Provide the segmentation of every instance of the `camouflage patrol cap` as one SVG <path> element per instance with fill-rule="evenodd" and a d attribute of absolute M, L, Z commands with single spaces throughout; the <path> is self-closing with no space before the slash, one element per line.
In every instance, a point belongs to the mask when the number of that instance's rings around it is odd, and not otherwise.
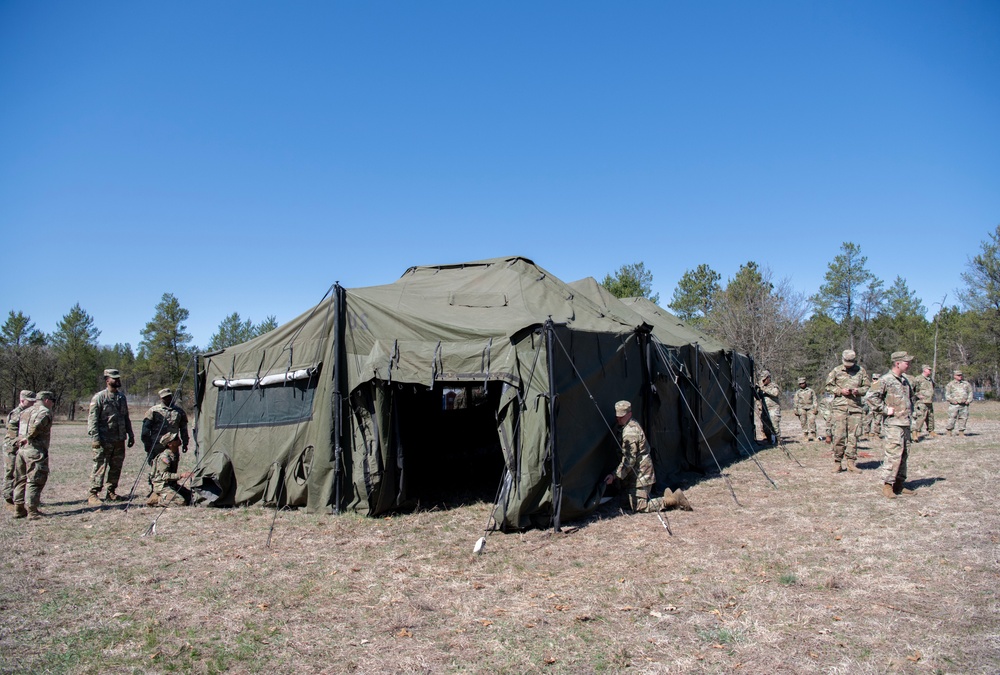
<path fill-rule="evenodd" d="M 852 365 L 856 362 L 857 358 L 856 351 L 849 349 L 842 351 L 842 360 L 844 364 Z"/>
<path fill-rule="evenodd" d="M 932 370 L 931 366 L 926 364 L 923 364 L 922 366 L 922 370 Z"/>
<path fill-rule="evenodd" d="M 961 376 L 963 375 L 963 372 L 960 370 L 954 370 L 954 375 Z"/>
<path fill-rule="evenodd" d="M 28 390 L 21 390 L 19 393 L 19 397 L 22 399 L 34 401 L 36 398 L 35 392 Z"/>
<path fill-rule="evenodd" d="M 616 416 L 619 417 L 625 416 L 631 412 L 631 403 L 626 400 L 620 400 L 615 405 Z"/>
<path fill-rule="evenodd" d="M 104 377 L 107 378 L 109 377 L 115 379 L 120 379 L 121 375 L 119 370 L 114 368 L 109 368 L 104 370 Z"/>
<path fill-rule="evenodd" d="M 164 388 L 158 391 L 158 395 L 161 399 L 172 396 L 173 392 L 168 388 Z"/>
<path fill-rule="evenodd" d="M 806 378 L 804 377 L 799 377 L 798 380 L 798 384 L 805 384 L 806 382 Z"/>
<path fill-rule="evenodd" d="M 159 441 L 161 445 L 168 446 L 170 443 L 180 439 L 179 433 L 175 432 L 167 432 L 161 436 Z"/>
<path fill-rule="evenodd" d="M 911 362 L 914 357 L 910 355 L 905 351 L 896 351 L 891 354 L 890 361 L 893 363 L 903 361 L 907 362 Z"/>
<path fill-rule="evenodd" d="M 36 395 L 36 400 L 40 401 L 49 400 L 54 400 L 55 398 L 54 393 L 50 391 L 39 391 Z"/>
<path fill-rule="evenodd" d="M 760 376 L 760 380 L 762 381 L 771 377 L 771 374 L 769 370 L 765 369 L 766 370 L 762 370 Z"/>

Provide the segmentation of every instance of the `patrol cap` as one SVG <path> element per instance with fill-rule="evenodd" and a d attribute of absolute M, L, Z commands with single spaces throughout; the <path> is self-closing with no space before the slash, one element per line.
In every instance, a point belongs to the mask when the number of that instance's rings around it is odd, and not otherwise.
<path fill-rule="evenodd" d="M 620 400 L 615 405 L 616 416 L 619 417 L 625 416 L 631 412 L 631 403 L 626 400 Z"/>
<path fill-rule="evenodd" d="M 39 391 L 36 395 L 36 400 L 40 401 L 49 400 L 54 400 L 55 398 L 54 393 L 50 391 Z"/>
<path fill-rule="evenodd" d="M 932 369 L 930 365 L 924 364 L 922 366 L 922 370 L 930 370 Z"/>
<path fill-rule="evenodd" d="M 855 350 L 847 349 L 842 352 L 842 360 L 844 364 L 848 364 L 852 365 L 856 362 L 857 358 Z"/>
<path fill-rule="evenodd" d="M 766 370 L 762 370 L 760 376 L 760 380 L 762 381 L 771 377 L 771 374 L 769 370 L 765 369 Z"/>
<path fill-rule="evenodd" d="M 806 382 L 806 378 L 804 377 L 799 377 L 798 380 L 798 384 L 805 384 Z"/>
<path fill-rule="evenodd" d="M 890 361 L 894 363 L 900 361 L 911 362 L 914 357 L 910 355 L 905 351 L 896 351 L 891 354 Z"/>
<path fill-rule="evenodd" d="M 180 438 L 178 432 L 167 432 L 160 437 L 160 444 L 166 446 L 172 442 Z"/>
<path fill-rule="evenodd" d="M 120 379 L 121 375 L 119 370 L 114 368 L 109 368 L 104 370 L 104 377 L 107 378 L 109 377 L 115 379 Z"/>
<path fill-rule="evenodd" d="M 158 395 L 161 399 L 172 396 L 173 394 L 172 390 L 168 388 L 164 388 L 158 391 Z"/>
<path fill-rule="evenodd" d="M 875 380 L 877 380 L 881 378 L 880 374 L 876 373 L 872 375 L 873 382 Z"/>
<path fill-rule="evenodd" d="M 34 391 L 28 390 L 21 390 L 19 393 L 19 398 L 32 401 L 36 400 L 36 395 Z"/>
<path fill-rule="evenodd" d="M 958 376 L 962 376 L 963 374 L 964 373 L 960 370 L 955 370 L 953 374 Z"/>

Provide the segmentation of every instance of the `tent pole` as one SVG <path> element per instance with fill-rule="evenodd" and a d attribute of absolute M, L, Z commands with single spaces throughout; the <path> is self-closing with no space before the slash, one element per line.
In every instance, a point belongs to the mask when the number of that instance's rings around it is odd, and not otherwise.
<path fill-rule="evenodd" d="M 556 389 L 554 373 L 554 359 L 555 353 L 553 341 L 554 331 L 554 325 L 551 316 L 545 321 L 548 380 L 549 378 L 549 453 L 551 461 L 551 486 L 553 505 L 553 532 L 560 532 L 561 498 L 561 488 L 557 455 L 556 430 Z"/>
<path fill-rule="evenodd" d="M 343 366 L 341 353 L 344 346 L 343 338 L 344 332 L 343 320 L 345 292 L 339 283 L 335 284 L 334 307 L 334 352 L 333 387 L 334 445 L 334 480 L 335 494 L 334 513 L 339 516 L 341 505 L 341 493 L 342 433 L 342 400 L 341 381 L 343 373 Z"/>

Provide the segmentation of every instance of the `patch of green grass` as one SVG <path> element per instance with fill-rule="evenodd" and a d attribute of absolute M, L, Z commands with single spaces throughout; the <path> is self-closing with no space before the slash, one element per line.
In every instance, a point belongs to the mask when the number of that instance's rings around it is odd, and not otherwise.
<path fill-rule="evenodd" d="M 791 572 L 785 572 L 780 575 L 778 579 L 779 583 L 783 585 L 795 585 L 798 581 L 796 574 Z"/>
<path fill-rule="evenodd" d="M 740 635 L 736 632 L 725 628 L 719 628 L 712 630 L 697 630 L 698 636 L 706 642 L 713 644 L 736 644 L 739 640 Z"/>

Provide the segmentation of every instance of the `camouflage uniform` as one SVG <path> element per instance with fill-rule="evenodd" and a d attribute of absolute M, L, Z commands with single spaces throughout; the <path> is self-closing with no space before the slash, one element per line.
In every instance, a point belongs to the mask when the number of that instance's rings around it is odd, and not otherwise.
<path fill-rule="evenodd" d="M 831 414 L 835 471 L 839 471 L 845 455 L 851 468 L 857 458 L 857 432 L 863 415 L 862 400 L 871 386 L 871 381 L 865 369 L 855 363 L 855 353 L 851 350 L 844 350 L 844 363 L 834 368 L 829 374 L 826 381 L 825 390 L 834 395 Z M 846 395 L 841 394 L 843 389 L 857 390 L 858 394 Z"/>
<path fill-rule="evenodd" d="M 885 437 L 885 450 L 882 465 L 882 480 L 884 484 L 894 486 L 894 492 L 898 494 L 907 475 L 907 462 L 910 439 L 910 429 L 914 392 L 909 380 L 904 374 L 897 376 L 890 370 L 873 385 L 867 397 L 870 405 L 877 413 L 885 415 L 884 433 Z M 892 358 L 893 362 L 912 359 L 904 352 L 895 352 Z M 887 412 L 890 407 L 894 410 L 890 416 Z"/>
<path fill-rule="evenodd" d="M 161 401 L 148 410 L 143 420 L 140 437 L 144 445 L 147 455 L 147 461 L 151 466 L 154 458 L 165 449 L 160 440 L 163 435 L 169 433 L 177 433 L 182 441 L 183 450 L 187 450 L 189 442 L 188 421 L 186 414 L 181 408 L 172 402 L 168 405 L 164 399 L 173 395 L 169 389 L 164 389 L 159 392 Z"/>
<path fill-rule="evenodd" d="M 875 412 L 868 403 L 867 399 L 863 399 L 862 404 L 862 408 L 864 415 L 862 423 L 859 427 L 858 437 L 865 435 L 874 438 L 882 435 L 882 415 Z M 872 387 L 877 382 L 880 376 L 876 374 L 872 376 Z"/>
<path fill-rule="evenodd" d="M 125 442 L 134 443 L 134 435 L 130 419 L 126 397 L 119 391 L 105 389 L 94 395 L 91 401 L 88 418 L 88 433 L 92 440 L 93 450 L 93 469 L 91 480 L 90 495 L 97 496 L 106 482 L 109 498 L 113 498 L 117 488 L 125 456 Z"/>
<path fill-rule="evenodd" d="M 795 414 L 799 419 L 804 437 L 811 441 L 816 439 L 816 414 L 818 406 L 818 401 L 816 396 L 812 389 L 808 387 L 804 387 L 797 390 L 794 397 L 794 408 Z M 800 384 L 804 384 L 804 378 L 800 380 Z"/>
<path fill-rule="evenodd" d="M 780 389 L 773 381 L 765 386 L 764 381 L 771 377 L 769 371 L 765 370 L 761 374 L 760 384 L 758 388 L 761 398 L 755 399 L 755 423 L 758 442 L 769 440 L 763 417 L 763 409 L 766 405 L 767 412 L 771 422 L 771 428 L 777 442 L 781 440 L 780 423 Z"/>
<path fill-rule="evenodd" d="M 911 435 L 914 441 L 918 439 L 920 431 L 926 425 L 927 432 L 933 435 L 935 426 L 933 409 L 934 383 L 931 378 L 922 374 L 911 379 L 916 399 L 911 428 Z"/>
<path fill-rule="evenodd" d="M 43 404 L 43 398 L 52 399 L 52 392 L 39 392 L 37 403 L 21 416 L 18 435 L 22 439 L 27 439 L 27 443 L 20 447 L 17 453 L 14 482 L 13 499 L 17 512 L 22 515 L 25 507 L 32 518 L 37 517 L 41 493 L 47 481 L 49 473 L 49 449 L 51 433 L 52 417 L 50 409 Z"/>
<path fill-rule="evenodd" d="M 4 459 L 4 468 L 3 497 L 8 504 L 13 504 L 14 475 L 17 455 L 18 451 L 17 440 L 20 419 L 22 412 L 31 408 L 35 398 L 35 393 L 28 390 L 21 390 L 19 399 L 27 404 L 20 404 L 7 414 L 6 423 L 6 432 L 3 445 Z"/>
<path fill-rule="evenodd" d="M 649 444 L 642 428 L 634 419 L 630 420 L 616 432 L 622 452 L 622 458 L 614 475 L 618 480 L 621 488 L 620 499 L 622 507 L 637 512 L 653 512 L 675 507 L 691 509 L 681 490 L 674 491 L 671 495 L 665 495 L 653 499 L 650 495 L 655 482 L 655 477 Z M 616 413 L 620 417 L 631 412 L 630 404 L 626 401 L 620 401 L 616 406 Z"/>
<path fill-rule="evenodd" d="M 176 445 L 170 448 L 167 444 L 179 438 L 175 431 L 162 435 L 157 441 L 157 445 L 164 449 L 156 457 L 152 464 L 152 477 L 153 495 L 147 503 L 151 505 L 159 505 L 163 506 L 185 504 L 190 504 L 191 498 L 191 491 L 178 483 L 183 475 L 177 472 L 180 456 Z"/>
<path fill-rule="evenodd" d="M 965 433 L 969 412 L 969 406 L 973 399 L 973 393 L 971 385 L 964 380 L 960 381 L 952 380 L 945 388 L 945 397 L 949 405 L 948 421 L 946 427 L 949 434 L 955 429 L 957 422 L 957 431 L 961 434 Z M 960 370 L 955 372 L 960 375 Z"/>
<path fill-rule="evenodd" d="M 833 396 L 824 392 L 819 398 L 818 409 L 824 423 L 824 436 L 827 442 L 831 442 L 832 436 L 831 416 Z"/>

